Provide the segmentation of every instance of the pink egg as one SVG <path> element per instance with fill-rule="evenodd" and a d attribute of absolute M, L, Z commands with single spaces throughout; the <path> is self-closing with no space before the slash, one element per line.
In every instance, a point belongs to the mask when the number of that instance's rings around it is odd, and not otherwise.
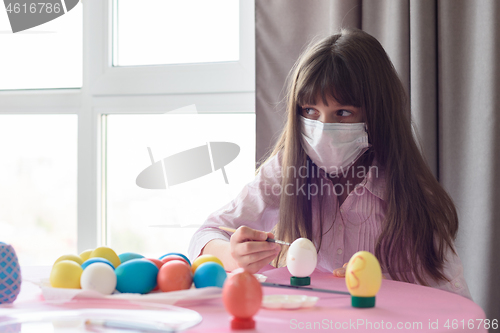
<path fill-rule="evenodd" d="M 191 287 L 193 279 L 192 276 L 191 267 L 185 261 L 181 260 L 172 260 L 165 263 L 160 269 L 157 279 L 158 285 L 161 291 L 165 292 L 188 289 Z"/>
<path fill-rule="evenodd" d="M 160 269 L 164 263 L 160 260 L 155 258 L 146 258 L 146 260 L 148 260 L 152 262 L 156 265 L 158 269 Z M 152 290 L 154 291 L 158 291 L 160 289 L 158 285 Z"/>
<path fill-rule="evenodd" d="M 161 259 L 160 260 L 164 263 L 166 263 L 175 260 L 179 260 L 185 262 L 189 265 L 189 264 L 183 257 L 176 255 L 169 255 Z"/>
<path fill-rule="evenodd" d="M 255 323 L 252 317 L 257 313 L 261 306 L 263 294 L 261 285 L 255 277 L 254 275 L 241 268 L 234 271 L 232 275 L 226 279 L 223 288 L 222 297 L 224 305 L 227 311 L 234 316 L 231 325 L 233 329 L 250 329 L 255 327 Z"/>

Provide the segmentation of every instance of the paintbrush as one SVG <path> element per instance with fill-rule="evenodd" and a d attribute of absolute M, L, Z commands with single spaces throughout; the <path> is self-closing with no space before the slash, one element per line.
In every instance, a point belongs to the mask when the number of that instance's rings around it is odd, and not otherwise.
<path fill-rule="evenodd" d="M 331 293 L 345 295 L 350 295 L 350 293 L 348 292 L 334 290 L 324 289 L 315 288 L 299 286 L 281 284 L 273 283 L 261 282 L 261 285 L 267 287 L 282 288 L 286 288 L 300 290 L 304 290 L 316 292 Z"/>
<path fill-rule="evenodd" d="M 290 246 L 292 244 L 279 240 L 277 240 L 269 237 L 265 240 L 268 242 L 271 242 L 279 244 L 284 245 Z M 227 227 L 219 226 L 219 229 L 229 232 L 233 233 L 237 230 L 235 229 L 229 228 Z"/>
<path fill-rule="evenodd" d="M 117 320 L 95 319 L 88 319 L 85 321 L 85 325 L 92 326 L 115 329 L 124 330 L 131 330 L 135 332 L 142 331 L 140 332 L 145 332 L 172 333 L 178 330 L 166 327 L 162 327 L 151 324 L 131 322 L 127 321 Z"/>

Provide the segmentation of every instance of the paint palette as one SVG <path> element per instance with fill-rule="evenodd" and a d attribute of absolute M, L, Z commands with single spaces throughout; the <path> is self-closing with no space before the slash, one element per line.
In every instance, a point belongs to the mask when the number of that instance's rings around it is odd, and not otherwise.
<path fill-rule="evenodd" d="M 263 297 L 262 303 L 262 307 L 269 309 L 290 309 L 311 308 L 316 304 L 320 297 L 314 297 L 303 295 L 282 295 L 278 294 L 276 295 L 268 295 Z"/>

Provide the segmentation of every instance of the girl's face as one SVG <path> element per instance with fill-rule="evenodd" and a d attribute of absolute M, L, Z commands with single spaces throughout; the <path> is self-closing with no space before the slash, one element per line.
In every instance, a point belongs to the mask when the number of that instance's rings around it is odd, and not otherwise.
<path fill-rule="evenodd" d="M 323 100 L 319 94 L 316 99 L 316 105 L 301 105 L 300 113 L 303 117 L 319 121 L 323 123 L 359 123 L 364 121 L 364 116 L 361 108 L 348 105 L 340 105 L 332 96 L 327 96 L 327 105 L 323 104 Z"/>

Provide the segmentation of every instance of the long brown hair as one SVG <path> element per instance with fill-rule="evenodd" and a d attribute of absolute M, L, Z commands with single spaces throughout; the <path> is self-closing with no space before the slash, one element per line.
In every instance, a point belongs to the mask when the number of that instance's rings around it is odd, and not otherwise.
<path fill-rule="evenodd" d="M 289 171 L 299 167 L 314 168 L 301 145 L 301 132 L 299 118 L 301 104 L 316 104 L 315 98 L 320 95 L 326 105 L 326 96 L 331 96 L 341 104 L 361 107 L 364 113 L 371 147 L 365 156 L 374 156 L 380 166 L 386 170 L 386 213 L 381 232 L 376 244 L 375 255 L 392 279 L 409 282 L 413 275 L 419 283 L 426 285 L 425 273 L 436 281 L 446 279 L 442 272 L 445 250 L 449 247 L 453 251 L 453 244 L 458 228 L 458 220 L 455 207 L 451 199 L 432 174 L 420 152 L 412 135 L 410 115 L 404 89 L 395 69 L 380 43 L 373 37 L 360 30 L 342 30 L 340 33 L 330 36 L 310 45 L 294 65 L 287 80 L 287 120 L 282 133 L 270 156 L 271 157 L 281 152 L 282 166 L 282 188 L 296 189 L 311 180 L 305 177 L 300 177 Z M 321 220 L 319 237 L 313 236 L 311 201 L 301 191 L 293 191 L 298 195 L 288 195 L 283 191 L 280 198 L 280 218 L 275 230 L 277 238 L 290 242 L 299 237 L 315 238 L 319 250 L 324 225 Z M 283 263 L 284 251 L 275 260 L 276 265 Z"/>

